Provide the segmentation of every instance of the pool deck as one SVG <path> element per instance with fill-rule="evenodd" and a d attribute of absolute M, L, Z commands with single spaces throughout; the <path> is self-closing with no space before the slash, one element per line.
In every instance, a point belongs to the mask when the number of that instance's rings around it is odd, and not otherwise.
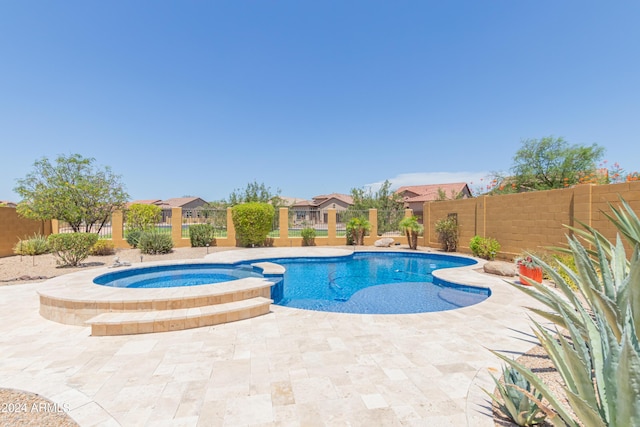
<path fill-rule="evenodd" d="M 90 327 L 59 324 L 40 317 L 38 291 L 46 288 L 48 282 L 0 287 L 0 387 L 36 392 L 69 409 L 69 414 L 82 426 L 331 426 L 340 425 L 363 426 L 493 426 L 490 403 L 480 387 L 493 389 L 489 371 L 498 372 L 502 363 L 487 350 L 494 349 L 516 357 L 531 348 L 536 342 L 530 331 L 528 313 L 523 307 L 534 302 L 499 278 L 476 272 L 478 265 L 438 271 L 434 274 L 450 282 L 489 287 L 493 295 L 482 303 L 453 311 L 397 315 L 364 315 L 307 311 L 273 305 L 269 314 L 247 320 L 201 328 L 151 334 L 98 337 L 90 336 Z M 319 248 L 263 249 L 220 252 L 208 256 L 206 261 L 231 262 L 249 255 L 254 259 L 282 256 L 281 251 L 307 256 L 314 252 L 331 253 Z"/>

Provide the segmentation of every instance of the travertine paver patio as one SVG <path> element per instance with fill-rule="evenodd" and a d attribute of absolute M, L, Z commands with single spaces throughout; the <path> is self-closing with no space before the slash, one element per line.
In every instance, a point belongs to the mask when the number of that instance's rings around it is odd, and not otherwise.
<path fill-rule="evenodd" d="M 488 400 L 478 386 L 492 387 L 487 368 L 499 369 L 500 363 L 486 348 L 501 350 L 517 355 L 533 346 L 526 310 L 520 308 L 533 302 L 502 280 L 468 269 L 439 271 L 440 276 L 453 281 L 489 286 L 494 294 L 485 302 L 455 311 L 405 315 L 360 315 L 317 312 L 272 306 L 272 313 L 249 320 L 197 329 L 141 335 L 106 337 L 89 337 L 90 328 L 59 324 L 39 317 L 37 292 L 45 283 L 0 287 L 0 387 L 16 388 L 38 393 L 70 409 L 70 415 L 82 426 L 102 425 L 267 426 L 400 425 L 419 426 L 493 426 Z"/>

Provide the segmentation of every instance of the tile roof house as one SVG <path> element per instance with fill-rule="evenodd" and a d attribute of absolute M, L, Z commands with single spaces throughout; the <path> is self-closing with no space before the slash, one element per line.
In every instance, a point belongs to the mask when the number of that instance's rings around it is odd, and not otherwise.
<path fill-rule="evenodd" d="M 0 207 L 7 207 L 16 208 L 17 206 L 17 204 L 13 202 L 10 201 L 0 200 Z"/>
<path fill-rule="evenodd" d="M 325 195 L 319 195 L 314 197 L 309 201 L 305 200 L 299 201 L 293 204 L 290 209 L 294 212 L 296 225 L 304 222 L 308 222 L 317 223 L 317 222 L 326 223 L 328 215 L 326 210 L 330 208 L 342 211 L 353 205 L 353 198 L 349 195 L 337 193 L 333 193 Z"/>
<path fill-rule="evenodd" d="M 206 201 L 198 197 L 183 197 L 181 198 L 172 198 L 164 200 L 157 199 L 135 200 L 127 203 L 127 207 L 133 204 L 151 204 L 159 206 L 163 210 L 162 217 L 162 221 L 165 222 L 171 218 L 171 208 L 175 207 L 179 207 L 183 209 L 183 213 L 182 214 L 184 218 L 190 218 L 193 214 L 192 210 L 203 206 L 208 205 Z"/>
<path fill-rule="evenodd" d="M 467 184 L 463 182 L 459 183 L 435 184 L 426 185 L 404 186 L 397 189 L 396 193 L 401 195 L 404 202 L 405 208 L 410 208 L 417 214 L 422 214 L 424 202 L 442 200 L 443 195 L 447 201 L 459 198 L 471 198 L 471 192 Z"/>

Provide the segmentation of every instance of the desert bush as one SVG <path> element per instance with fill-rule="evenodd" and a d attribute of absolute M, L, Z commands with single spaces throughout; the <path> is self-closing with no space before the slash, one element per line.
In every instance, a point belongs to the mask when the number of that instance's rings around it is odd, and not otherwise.
<path fill-rule="evenodd" d="M 126 236 L 126 240 L 129 245 L 133 248 L 137 248 L 142 232 L 142 230 L 138 229 L 133 229 L 135 230 L 131 230 L 127 231 Z"/>
<path fill-rule="evenodd" d="M 115 254 L 115 250 L 113 242 L 109 240 L 99 240 L 90 248 L 89 253 L 91 255 L 98 256 L 102 256 L 111 255 Z"/>
<path fill-rule="evenodd" d="M 20 239 L 14 247 L 13 252 L 17 255 L 29 255 L 33 256 L 43 254 L 50 252 L 50 248 L 47 241 L 47 237 L 36 233 L 32 237 L 25 239 Z"/>
<path fill-rule="evenodd" d="M 210 224 L 197 224 L 189 226 L 189 236 L 192 247 L 206 247 L 207 245 L 212 246 L 216 246 L 216 241 L 214 237 L 215 233 L 214 227 Z"/>
<path fill-rule="evenodd" d="M 316 230 L 311 227 L 307 227 L 301 230 L 302 244 L 304 246 L 315 246 L 315 244 Z"/>
<path fill-rule="evenodd" d="M 488 237 L 483 237 L 476 235 L 471 240 L 469 246 L 474 256 L 488 260 L 494 260 L 496 256 L 500 249 L 500 245 L 496 239 Z"/>
<path fill-rule="evenodd" d="M 459 236 L 458 235 L 458 225 L 457 220 L 453 217 L 447 217 L 439 220 L 435 223 L 435 230 L 438 235 L 438 239 L 440 243 L 442 243 L 446 252 L 452 252 L 456 251 Z"/>
<path fill-rule="evenodd" d="M 275 213 L 275 209 L 271 204 L 265 203 L 252 202 L 237 205 L 232 208 L 232 218 L 236 233 L 236 237 L 239 245 L 245 247 L 260 246 L 264 246 L 268 235 L 271 230 Z"/>
<path fill-rule="evenodd" d="M 83 233 L 77 232 L 75 233 L 69 233 L 53 234 L 49 236 L 47 240 L 50 247 L 57 260 L 57 264 L 63 266 L 77 266 L 89 256 L 89 252 L 91 248 L 98 240 L 98 235 L 94 233 Z"/>
<path fill-rule="evenodd" d="M 346 229 L 348 244 L 364 245 L 364 238 L 367 233 L 371 229 L 371 225 L 369 221 L 362 217 L 354 217 L 349 220 L 346 225 Z"/>
<path fill-rule="evenodd" d="M 149 231 L 141 233 L 138 246 L 142 254 L 163 254 L 170 253 L 173 248 L 173 243 L 171 235 L 154 231 Z"/>

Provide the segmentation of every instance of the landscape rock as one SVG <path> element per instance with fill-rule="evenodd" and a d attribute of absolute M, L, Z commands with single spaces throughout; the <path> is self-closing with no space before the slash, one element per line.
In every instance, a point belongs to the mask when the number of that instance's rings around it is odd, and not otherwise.
<path fill-rule="evenodd" d="M 511 277 L 516 275 L 516 267 L 514 263 L 502 261 L 488 261 L 483 265 L 484 272 L 491 274 L 503 276 L 507 276 Z"/>
<path fill-rule="evenodd" d="M 393 238 L 385 237 L 387 238 L 382 238 L 375 241 L 374 246 L 379 247 L 389 247 L 394 243 L 394 239 Z"/>

